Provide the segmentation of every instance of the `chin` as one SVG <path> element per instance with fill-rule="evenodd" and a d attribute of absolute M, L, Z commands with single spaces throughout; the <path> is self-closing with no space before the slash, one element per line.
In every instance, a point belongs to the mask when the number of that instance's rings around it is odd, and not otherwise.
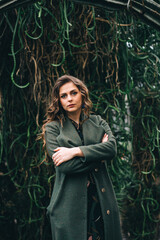
<path fill-rule="evenodd" d="M 71 109 L 66 112 L 76 112 L 78 110 Z"/>

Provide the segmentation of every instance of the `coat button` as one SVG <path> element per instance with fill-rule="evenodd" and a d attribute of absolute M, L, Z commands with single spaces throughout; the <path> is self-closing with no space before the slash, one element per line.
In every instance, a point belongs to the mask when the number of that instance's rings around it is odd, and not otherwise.
<path fill-rule="evenodd" d="M 98 172 L 98 168 L 95 168 L 95 172 Z"/>
<path fill-rule="evenodd" d="M 105 188 L 103 188 L 100 190 L 104 193 L 106 191 Z"/>
<path fill-rule="evenodd" d="M 107 215 L 111 214 L 110 213 L 110 210 L 107 210 Z"/>

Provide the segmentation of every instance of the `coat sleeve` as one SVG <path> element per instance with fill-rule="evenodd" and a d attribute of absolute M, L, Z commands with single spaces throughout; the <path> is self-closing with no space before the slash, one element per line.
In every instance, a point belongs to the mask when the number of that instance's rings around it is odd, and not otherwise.
<path fill-rule="evenodd" d="M 97 121 L 98 119 L 99 124 L 104 130 L 105 132 L 108 136 L 108 141 L 103 143 L 101 142 L 96 144 L 84 146 L 80 146 L 80 148 L 84 155 L 84 157 L 82 160 L 82 161 L 87 162 L 95 161 L 110 160 L 115 157 L 115 156 L 117 153 L 117 147 L 115 138 L 112 133 L 110 128 L 106 121 L 104 120 L 99 116 L 97 116 Z"/>
<path fill-rule="evenodd" d="M 56 168 L 57 170 L 66 174 L 70 174 L 83 173 L 91 171 L 99 166 L 99 163 L 95 162 L 85 162 L 82 157 L 76 157 L 64 163 L 63 163 L 57 167 Z M 54 149 L 58 148 L 56 147 L 62 147 L 58 144 L 57 139 L 57 138 L 60 132 L 59 131 L 59 127 L 57 122 L 53 123 L 55 124 L 47 124 L 45 128 L 45 135 L 46 147 L 48 155 L 52 158 L 53 152 L 54 154 Z"/>

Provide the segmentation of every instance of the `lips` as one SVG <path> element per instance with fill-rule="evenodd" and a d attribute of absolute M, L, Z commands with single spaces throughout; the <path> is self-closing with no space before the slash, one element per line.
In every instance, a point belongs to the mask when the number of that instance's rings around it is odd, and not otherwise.
<path fill-rule="evenodd" d="M 75 104 L 72 104 L 68 105 L 69 108 L 71 108 L 75 106 Z"/>

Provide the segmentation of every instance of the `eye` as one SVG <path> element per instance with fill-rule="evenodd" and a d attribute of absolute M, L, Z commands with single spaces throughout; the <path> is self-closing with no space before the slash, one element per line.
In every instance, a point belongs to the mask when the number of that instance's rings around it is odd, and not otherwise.
<path fill-rule="evenodd" d="M 66 96 L 66 94 L 64 94 L 60 96 L 62 97 L 60 98 L 64 99 Z"/>
<path fill-rule="evenodd" d="M 75 91 L 73 92 L 72 93 L 73 96 L 77 94 L 77 92 Z"/>

